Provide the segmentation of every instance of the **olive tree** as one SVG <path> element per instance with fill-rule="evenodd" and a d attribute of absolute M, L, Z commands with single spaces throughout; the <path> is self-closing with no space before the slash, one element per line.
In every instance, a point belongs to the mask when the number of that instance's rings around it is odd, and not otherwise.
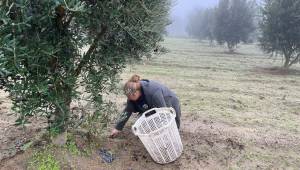
<path fill-rule="evenodd" d="M 247 42 L 251 34 L 255 29 L 253 19 L 254 14 L 253 13 L 253 1 L 249 0 L 220 0 L 217 9 L 216 7 L 215 20 L 215 26 L 214 33 L 215 37 L 219 44 L 226 44 L 230 52 L 234 51 L 236 46 L 241 42 Z"/>
<path fill-rule="evenodd" d="M 168 22 L 169 0 L 107 0 L 103 1 L 97 0 L 1 0 L 0 5 L 0 56 L 1 84 L 12 94 L 13 108 L 19 115 L 18 124 L 25 124 L 28 117 L 35 115 L 44 116 L 51 120 L 51 126 L 63 130 L 66 126 L 71 115 L 70 107 L 71 101 L 79 98 L 78 86 L 84 87 L 86 92 L 90 94 L 89 100 L 94 103 L 95 111 L 93 115 L 98 116 L 103 112 L 103 94 L 113 89 L 116 83 L 116 76 L 125 66 L 128 60 L 139 59 L 143 56 L 151 54 L 161 48 L 159 42 L 163 40 L 162 34 Z"/>
<path fill-rule="evenodd" d="M 260 45 L 263 50 L 267 53 L 272 54 L 278 54 L 284 57 L 285 61 L 283 67 L 288 68 L 292 65 L 300 62 L 300 2 L 297 0 L 266 0 L 263 8 L 262 15 L 263 15 L 261 24 L 260 26 L 261 30 Z"/>

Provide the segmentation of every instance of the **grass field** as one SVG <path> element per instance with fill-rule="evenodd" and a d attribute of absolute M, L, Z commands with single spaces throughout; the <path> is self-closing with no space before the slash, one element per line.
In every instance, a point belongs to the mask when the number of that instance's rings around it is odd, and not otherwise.
<path fill-rule="evenodd" d="M 183 165 L 191 168 L 196 165 L 206 169 L 205 162 L 209 162 L 207 167 L 218 168 L 224 167 L 237 169 L 276 168 L 300 168 L 300 158 L 299 154 L 300 148 L 300 78 L 300 66 L 294 65 L 289 72 L 277 68 L 283 64 L 281 58 L 272 58 L 262 53 L 256 45 L 241 45 L 237 50 L 236 54 L 228 54 L 225 48 L 219 47 L 212 47 L 194 40 L 184 39 L 166 39 L 165 46 L 170 50 L 168 54 L 154 58 L 143 65 L 134 66 L 123 75 L 124 79 L 134 73 L 140 74 L 144 78 L 157 80 L 164 83 L 176 92 L 180 98 L 182 106 L 183 122 L 183 136 L 187 157 L 194 155 L 199 162 Z"/>
<path fill-rule="evenodd" d="M 288 72 L 279 68 L 282 64 L 281 58 L 273 59 L 262 53 L 256 45 L 240 45 L 235 54 L 227 53 L 225 48 L 218 46 L 212 47 L 207 44 L 190 39 L 183 39 L 167 38 L 163 45 L 168 49 L 169 53 L 154 57 L 150 60 L 145 60 L 139 64 L 129 66 L 121 76 L 124 81 L 133 74 L 137 74 L 146 79 L 159 81 L 174 90 L 180 99 L 182 108 L 182 127 L 180 131 L 184 146 L 184 153 L 176 162 L 163 166 L 154 164 L 138 139 L 130 133 L 130 122 L 126 127 L 121 137 L 113 141 L 107 140 L 105 145 L 112 148 L 118 158 L 114 163 L 109 165 L 101 163 L 96 158 L 98 153 L 94 153 L 89 157 L 68 157 L 74 169 L 194 169 L 300 169 L 300 163 L 300 78 L 300 65 L 295 65 Z M 13 168 L 16 161 L 29 159 L 25 156 L 20 155 L 4 162 L 2 168 Z M 120 108 L 125 100 L 125 96 L 117 96 Z"/>

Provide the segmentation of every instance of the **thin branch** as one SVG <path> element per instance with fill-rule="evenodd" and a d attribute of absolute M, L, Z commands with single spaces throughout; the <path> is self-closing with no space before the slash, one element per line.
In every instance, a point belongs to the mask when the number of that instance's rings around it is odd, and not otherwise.
<path fill-rule="evenodd" d="M 294 60 L 290 62 L 289 66 L 290 66 L 300 61 L 300 54 L 298 54 Z"/>
<path fill-rule="evenodd" d="M 67 0 L 64 0 L 65 5 L 67 9 L 68 10 L 72 12 L 80 12 L 80 10 L 76 9 L 71 9 L 68 5 L 66 1 Z"/>
<path fill-rule="evenodd" d="M 91 57 L 92 53 L 93 53 L 97 46 L 98 41 L 102 38 L 107 30 L 107 26 L 102 25 L 101 27 L 101 29 L 102 27 L 101 32 L 99 32 L 93 42 L 90 47 L 86 53 L 83 57 L 78 66 L 75 70 L 75 76 L 77 77 L 81 72 L 82 68 L 86 65 L 88 61 Z"/>
<path fill-rule="evenodd" d="M 116 23 L 119 27 L 120 25 L 120 28 L 124 30 L 131 38 L 137 41 L 139 40 L 135 37 L 133 37 L 135 36 L 131 34 L 133 33 L 131 33 L 119 23 L 118 22 Z"/>
<path fill-rule="evenodd" d="M 140 4 L 140 5 L 145 11 L 148 16 L 151 12 L 146 6 L 144 1 L 142 0 L 137 2 Z"/>
<path fill-rule="evenodd" d="M 64 23 L 64 28 L 67 28 L 70 24 L 74 16 L 72 15 L 71 15 L 68 20 Z"/>

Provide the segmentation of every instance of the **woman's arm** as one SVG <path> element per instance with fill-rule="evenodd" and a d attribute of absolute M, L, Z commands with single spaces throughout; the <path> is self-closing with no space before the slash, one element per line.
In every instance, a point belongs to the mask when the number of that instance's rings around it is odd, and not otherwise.
<path fill-rule="evenodd" d="M 135 110 L 132 103 L 129 101 L 127 101 L 127 103 L 126 107 L 120 116 L 115 127 L 115 129 L 119 130 L 120 131 L 122 130 L 130 117 Z"/>
<path fill-rule="evenodd" d="M 122 113 L 119 118 L 115 127 L 115 129 L 119 130 L 120 131 L 122 130 L 129 119 L 132 113 L 133 112 L 126 112 L 126 111 Z"/>

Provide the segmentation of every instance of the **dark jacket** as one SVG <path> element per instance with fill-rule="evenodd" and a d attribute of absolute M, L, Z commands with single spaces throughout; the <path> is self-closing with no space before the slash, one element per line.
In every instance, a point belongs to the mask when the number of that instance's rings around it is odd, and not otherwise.
<path fill-rule="evenodd" d="M 180 109 L 180 105 L 177 96 L 170 90 L 165 86 L 157 82 L 153 81 L 145 80 L 143 80 L 139 82 L 141 82 L 141 86 L 143 90 L 148 106 L 148 110 L 153 108 L 168 107 L 172 107 L 175 109 L 176 113 L 176 122 L 179 129 L 181 112 Z M 132 113 L 137 112 L 134 105 L 134 102 L 127 100 L 127 104 L 115 127 L 118 130 L 122 130 Z"/>

